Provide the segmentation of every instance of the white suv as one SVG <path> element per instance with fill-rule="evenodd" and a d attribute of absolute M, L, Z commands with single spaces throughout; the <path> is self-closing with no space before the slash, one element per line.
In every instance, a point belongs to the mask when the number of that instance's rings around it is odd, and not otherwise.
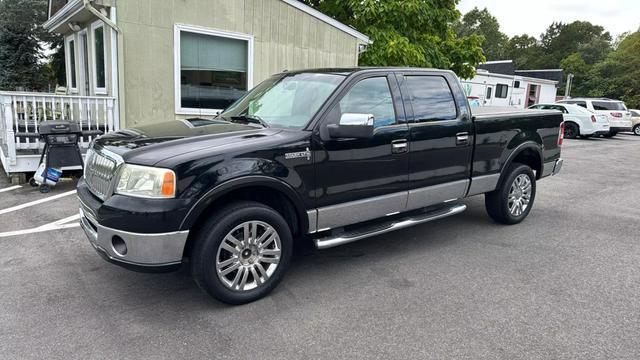
<path fill-rule="evenodd" d="M 562 112 L 565 125 L 565 138 L 573 139 L 579 137 L 585 137 L 602 135 L 607 136 L 611 130 L 607 116 L 593 112 L 577 105 L 569 104 L 535 104 L 528 109 L 555 110 Z"/>
<path fill-rule="evenodd" d="M 619 132 L 624 132 L 632 130 L 631 114 L 622 101 L 614 100 L 603 98 L 571 98 L 573 99 L 559 101 L 558 103 L 574 104 L 585 108 L 599 114 L 603 114 L 607 116 L 609 121 L 610 127 L 608 137 L 614 136 Z"/>

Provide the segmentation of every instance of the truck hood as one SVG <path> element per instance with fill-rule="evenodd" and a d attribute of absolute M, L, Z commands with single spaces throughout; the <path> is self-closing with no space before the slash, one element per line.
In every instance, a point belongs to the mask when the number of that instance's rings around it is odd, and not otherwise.
<path fill-rule="evenodd" d="M 95 140 L 94 147 L 105 149 L 121 156 L 125 162 L 143 165 L 153 165 L 165 159 L 187 153 L 195 150 L 249 142 L 275 134 L 281 130 L 227 122 L 220 120 L 192 119 L 190 120 L 179 120 L 125 129 L 104 135 Z"/>

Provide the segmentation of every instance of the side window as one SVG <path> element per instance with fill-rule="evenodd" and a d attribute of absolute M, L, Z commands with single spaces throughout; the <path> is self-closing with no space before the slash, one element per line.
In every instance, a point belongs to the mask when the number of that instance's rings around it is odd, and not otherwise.
<path fill-rule="evenodd" d="M 457 118 L 457 111 L 453 96 L 448 84 L 444 78 L 440 76 L 405 76 L 405 83 L 409 91 L 414 115 L 415 122 L 423 122 L 435 120 L 449 120 Z"/>
<path fill-rule="evenodd" d="M 496 86 L 496 90 L 495 94 L 496 98 L 507 98 L 508 94 L 508 85 L 502 84 L 497 84 Z"/>
<path fill-rule="evenodd" d="M 379 127 L 388 125 L 392 125 L 396 123 L 396 116 L 391 93 L 386 77 L 375 77 L 362 80 L 352 87 L 339 103 L 340 115 L 347 113 L 355 113 L 372 114 L 374 117 L 374 127 Z"/>
<path fill-rule="evenodd" d="M 486 94 L 486 98 L 487 100 L 491 99 L 492 95 L 492 89 L 491 87 L 487 87 Z"/>
<path fill-rule="evenodd" d="M 580 106 L 584 108 L 587 108 L 587 105 L 585 101 L 575 101 L 577 102 L 573 102 L 573 104 Z"/>

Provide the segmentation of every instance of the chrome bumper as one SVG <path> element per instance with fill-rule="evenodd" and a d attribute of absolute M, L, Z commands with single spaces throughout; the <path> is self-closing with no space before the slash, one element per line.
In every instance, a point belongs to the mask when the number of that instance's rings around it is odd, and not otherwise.
<path fill-rule="evenodd" d="M 555 160 L 555 164 L 553 168 L 552 175 L 555 175 L 559 173 L 560 172 L 563 165 L 563 160 L 562 158 Z"/>
<path fill-rule="evenodd" d="M 544 163 L 541 179 L 542 178 L 552 175 L 556 175 L 560 172 L 563 165 L 563 159 L 560 158 L 553 161 L 548 162 Z"/>
<path fill-rule="evenodd" d="M 183 252 L 189 231 L 182 231 L 166 233 L 156 233 L 148 234 L 127 232 L 106 227 L 99 224 L 91 214 L 80 206 L 80 223 L 91 244 L 103 257 L 112 262 L 135 267 L 164 267 L 178 265 L 182 262 Z M 126 254 L 119 253 L 114 246 L 113 238 L 120 238 L 126 245 Z"/>

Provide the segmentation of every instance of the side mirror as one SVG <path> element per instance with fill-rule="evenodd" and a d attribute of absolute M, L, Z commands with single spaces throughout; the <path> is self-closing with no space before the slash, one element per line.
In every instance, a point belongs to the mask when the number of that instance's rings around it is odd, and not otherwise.
<path fill-rule="evenodd" d="M 371 114 L 349 113 L 343 113 L 338 124 L 331 124 L 327 126 L 330 137 L 335 139 L 342 138 L 352 138 L 365 139 L 373 137 L 374 123 L 374 116 Z"/>

